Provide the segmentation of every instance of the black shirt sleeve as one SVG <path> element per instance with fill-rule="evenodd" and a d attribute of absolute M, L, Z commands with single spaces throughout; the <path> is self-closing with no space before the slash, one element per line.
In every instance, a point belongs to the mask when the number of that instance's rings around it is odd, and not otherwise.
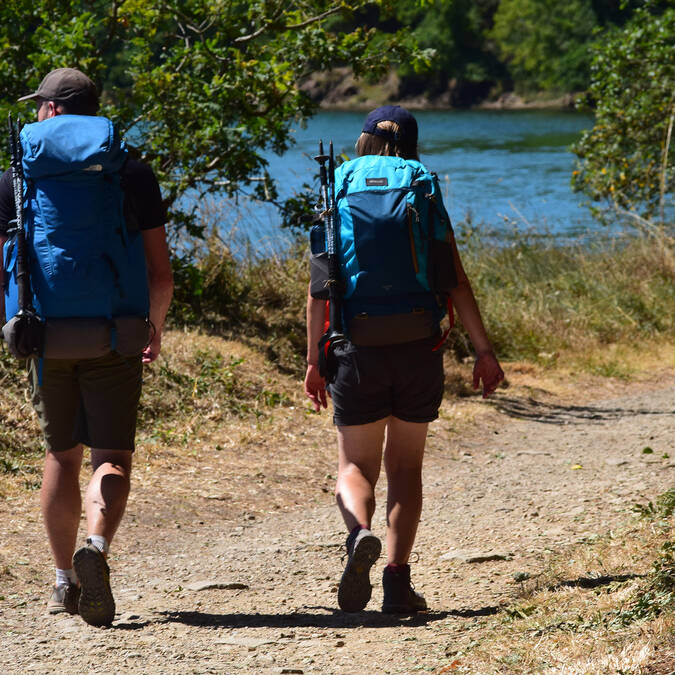
<path fill-rule="evenodd" d="M 159 185 L 153 171 L 148 165 L 133 159 L 128 159 L 122 171 L 122 183 L 125 199 L 125 217 L 127 221 L 127 226 L 131 229 L 147 230 L 163 226 L 166 222 L 166 210 L 162 201 Z"/>
<path fill-rule="evenodd" d="M 122 185 L 125 196 L 125 215 L 128 227 L 143 230 L 151 229 L 163 226 L 166 222 L 166 210 L 163 203 L 159 186 L 152 169 L 148 166 L 135 160 L 129 159 L 122 171 Z M 16 217 L 11 170 L 7 170 L 0 177 L 0 234 L 5 235 L 8 229 L 8 223 Z"/>
<path fill-rule="evenodd" d="M 9 228 L 8 223 L 16 217 L 16 213 L 12 180 L 12 175 L 11 170 L 7 170 L 0 177 L 0 235 L 4 236 Z"/>

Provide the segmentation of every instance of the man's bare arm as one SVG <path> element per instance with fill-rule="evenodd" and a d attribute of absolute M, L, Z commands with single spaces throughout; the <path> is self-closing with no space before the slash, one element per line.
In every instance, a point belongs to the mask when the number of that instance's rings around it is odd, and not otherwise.
<path fill-rule="evenodd" d="M 161 349 L 161 339 L 167 312 L 171 302 L 173 291 L 173 278 L 165 229 L 164 226 L 142 231 L 143 240 L 148 276 L 150 307 L 150 319 L 156 331 L 150 343 L 143 353 L 143 363 L 150 363 L 158 357 Z"/>

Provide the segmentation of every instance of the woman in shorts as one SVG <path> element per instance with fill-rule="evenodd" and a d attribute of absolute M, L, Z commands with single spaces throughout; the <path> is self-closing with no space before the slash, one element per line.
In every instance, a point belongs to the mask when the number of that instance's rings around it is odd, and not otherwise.
<path fill-rule="evenodd" d="M 437 322 L 430 336 L 402 343 L 373 346 L 354 344 L 354 340 L 335 348 L 337 374 L 329 386 L 319 372 L 319 341 L 324 331 L 326 301 L 314 297 L 309 293 L 307 308 L 308 347 L 305 392 L 317 411 L 327 406 L 327 390 L 333 401 L 334 422 L 337 427 L 339 459 L 336 493 L 337 502 L 349 534 L 346 542 L 347 560 L 338 591 L 338 603 L 342 610 L 352 613 L 364 609 L 371 597 L 370 569 L 380 554 L 381 542 L 370 530 L 375 507 L 374 491 L 383 459 L 387 477 L 386 534 L 387 564 L 383 573 L 383 613 L 411 613 L 428 609 L 424 597 L 413 589 L 410 579 L 409 559 L 415 539 L 422 506 L 422 464 L 428 424 L 437 418 L 444 387 L 444 377 L 441 350 L 433 350 L 439 341 L 440 329 Z M 450 297 L 477 353 L 472 380 L 476 389 L 482 381 L 484 398 L 494 392 L 504 375 L 488 339 L 470 283 L 463 269 L 453 236 L 449 236 L 458 285 L 450 292 Z M 368 115 L 356 146 L 357 155 L 387 155 L 417 160 L 418 129 L 416 120 L 408 111 L 398 106 L 382 106 Z"/>

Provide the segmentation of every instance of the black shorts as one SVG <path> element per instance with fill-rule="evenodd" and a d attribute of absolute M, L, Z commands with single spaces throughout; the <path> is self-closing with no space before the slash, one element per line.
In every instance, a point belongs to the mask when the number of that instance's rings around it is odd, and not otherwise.
<path fill-rule="evenodd" d="M 48 450 L 52 452 L 66 451 L 79 443 L 98 449 L 115 450 L 134 450 L 137 412 L 141 392 L 142 378 L 141 355 L 133 357 L 123 357 L 115 352 L 99 358 L 83 359 L 28 359 L 29 381 L 33 405 L 38 417 Z"/>
<path fill-rule="evenodd" d="M 346 426 L 366 424 L 391 416 L 410 422 L 425 423 L 436 420 L 444 389 L 444 379 L 442 350 L 433 351 L 433 347 L 439 342 L 439 336 L 435 335 L 430 338 L 396 345 L 378 346 L 356 346 L 350 343 L 336 348 L 335 353 L 338 363 L 336 379 L 328 388 L 334 405 L 334 423 L 338 426 Z"/>

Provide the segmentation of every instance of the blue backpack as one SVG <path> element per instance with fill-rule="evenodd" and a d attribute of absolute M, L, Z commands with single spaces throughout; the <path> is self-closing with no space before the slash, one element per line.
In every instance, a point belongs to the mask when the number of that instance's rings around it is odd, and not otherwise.
<path fill-rule="evenodd" d="M 24 219 L 34 306 L 38 315 L 45 319 L 134 316 L 146 317 L 149 311 L 148 288 L 142 236 L 139 231 L 129 233 L 124 218 L 120 172 L 128 153 L 109 119 L 103 117 L 60 115 L 41 122 L 26 125 L 19 136 L 23 152 L 24 192 Z M 4 245 L 6 312 L 8 320 L 19 310 L 16 271 L 16 245 L 11 237 Z"/>
<path fill-rule="evenodd" d="M 350 334 L 354 333 L 357 318 L 394 316 L 401 326 L 410 315 L 426 315 L 436 331 L 448 305 L 449 292 L 457 285 L 451 246 L 452 233 L 450 220 L 444 207 L 437 178 L 418 161 L 388 156 L 367 155 L 343 163 L 335 172 L 336 205 L 340 239 L 338 253 L 344 287 L 343 310 L 344 325 Z M 379 321 L 384 330 L 397 329 L 396 323 Z M 313 296 L 321 297 L 319 286 L 315 281 Z M 317 248 L 317 233 L 313 233 L 313 253 Z"/>

